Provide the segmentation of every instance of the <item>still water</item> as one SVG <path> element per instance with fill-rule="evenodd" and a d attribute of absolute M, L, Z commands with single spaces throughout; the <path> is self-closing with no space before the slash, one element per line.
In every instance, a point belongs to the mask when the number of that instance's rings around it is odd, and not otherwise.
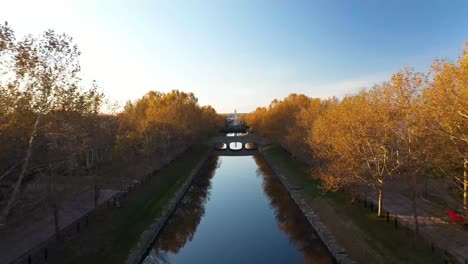
<path fill-rule="evenodd" d="M 305 218 L 291 199 L 278 179 L 273 176 L 261 158 L 257 156 L 242 156 L 240 157 L 215 157 L 207 163 L 201 174 L 197 177 L 172 216 L 155 241 L 153 247 L 143 263 L 332 263 L 330 256 L 322 244 L 314 235 Z"/>

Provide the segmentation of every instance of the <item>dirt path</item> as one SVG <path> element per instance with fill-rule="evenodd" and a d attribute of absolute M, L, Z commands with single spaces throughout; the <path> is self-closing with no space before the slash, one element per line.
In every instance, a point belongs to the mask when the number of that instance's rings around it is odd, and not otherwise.
<path fill-rule="evenodd" d="M 2 231 L 0 242 L 0 263 L 9 263 L 11 262 L 32 248 L 53 236 L 55 232 L 54 223 L 55 222 L 51 211 L 39 220 L 29 224 L 26 226 L 20 226 L 15 228 Z M 81 192 L 73 201 L 65 201 L 59 215 L 60 223 L 59 225 L 60 229 L 64 229 L 76 220 L 85 215 L 94 209 L 94 196 L 93 191 Z M 99 205 L 104 203 L 113 196 L 119 192 L 115 190 L 101 190 L 99 201 Z"/>
<path fill-rule="evenodd" d="M 420 228 L 420 233 L 427 239 L 433 242 L 438 247 L 447 251 L 461 263 L 467 263 L 464 261 L 468 261 L 468 231 L 464 230 L 462 226 L 450 223 L 447 218 L 443 216 L 443 210 L 439 207 L 419 198 L 417 201 L 417 209 Z M 402 194 L 394 192 L 386 192 L 383 203 L 384 212 L 390 212 L 391 216 L 396 215 L 403 224 L 414 230 L 414 223 L 412 215 L 411 200 Z M 377 204 L 377 194 L 368 194 L 368 199 L 372 200 L 374 204 Z"/>

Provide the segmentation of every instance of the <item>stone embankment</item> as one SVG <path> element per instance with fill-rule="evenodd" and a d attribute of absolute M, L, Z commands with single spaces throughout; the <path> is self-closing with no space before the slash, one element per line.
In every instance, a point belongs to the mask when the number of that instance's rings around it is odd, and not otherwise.
<path fill-rule="evenodd" d="M 326 246 L 334 258 L 337 263 L 344 264 L 349 264 L 356 263 L 350 257 L 347 253 L 346 250 L 337 243 L 332 234 L 327 228 L 320 220 L 314 211 L 307 203 L 304 197 L 302 189 L 298 187 L 292 185 L 284 175 L 280 171 L 273 161 L 266 156 L 261 148 L 259 152 L 270 168 L 273 174 L 276 175 L 285 187 L 296 204 L 299 207 L 306 217 L 311 225 L 317 233 L 317 234 Z"/>
<path fill-rule="evenodd" d="M 197 165 L 191 172 L 189 176 L 178 190 L 164 207 L 160 215 L 156 218 L 155 218 L 153 223 L 147 230 L 143 232 L 137 245 L 131 250 L 126 262 L 126 263 L 131 264 L 137 264 L 141 262 L 149 249 L 151 248 L 153 242 L 166 222 L 172 214 L 176 208 L 178 204 L 191 185 L 193 180 L 197 175 L 209 157 L 211 156 L 212 152 L 210 151 L 202 157 Z"/>

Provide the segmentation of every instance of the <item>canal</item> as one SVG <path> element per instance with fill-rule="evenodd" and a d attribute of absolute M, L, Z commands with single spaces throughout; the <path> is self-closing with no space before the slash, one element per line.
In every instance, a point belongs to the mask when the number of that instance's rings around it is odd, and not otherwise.
<path fill-rule="evenodd" d="M 209 161 L 202 172 L 196 178 L 174 213 L 161 231 L 143 263 L 307 263 L 332 263 L 331 257 L 321 242 L 313 235 L 313 231 L 302 213 L 292 200 L 279 180 L 271 172 L 260 156 L 239 156 L 235 157 L 219 156 Z"/>

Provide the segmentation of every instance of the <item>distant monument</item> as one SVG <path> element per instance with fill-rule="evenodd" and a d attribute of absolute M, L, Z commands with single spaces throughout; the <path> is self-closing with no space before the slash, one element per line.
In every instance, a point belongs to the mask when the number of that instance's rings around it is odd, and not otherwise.
<path fill-rule="evenodd" d="M 238 120 L 237 110 L 235 108 L 233 119 L 233 125 L 235 126 L 239 126 L 240 124 Z"/>

